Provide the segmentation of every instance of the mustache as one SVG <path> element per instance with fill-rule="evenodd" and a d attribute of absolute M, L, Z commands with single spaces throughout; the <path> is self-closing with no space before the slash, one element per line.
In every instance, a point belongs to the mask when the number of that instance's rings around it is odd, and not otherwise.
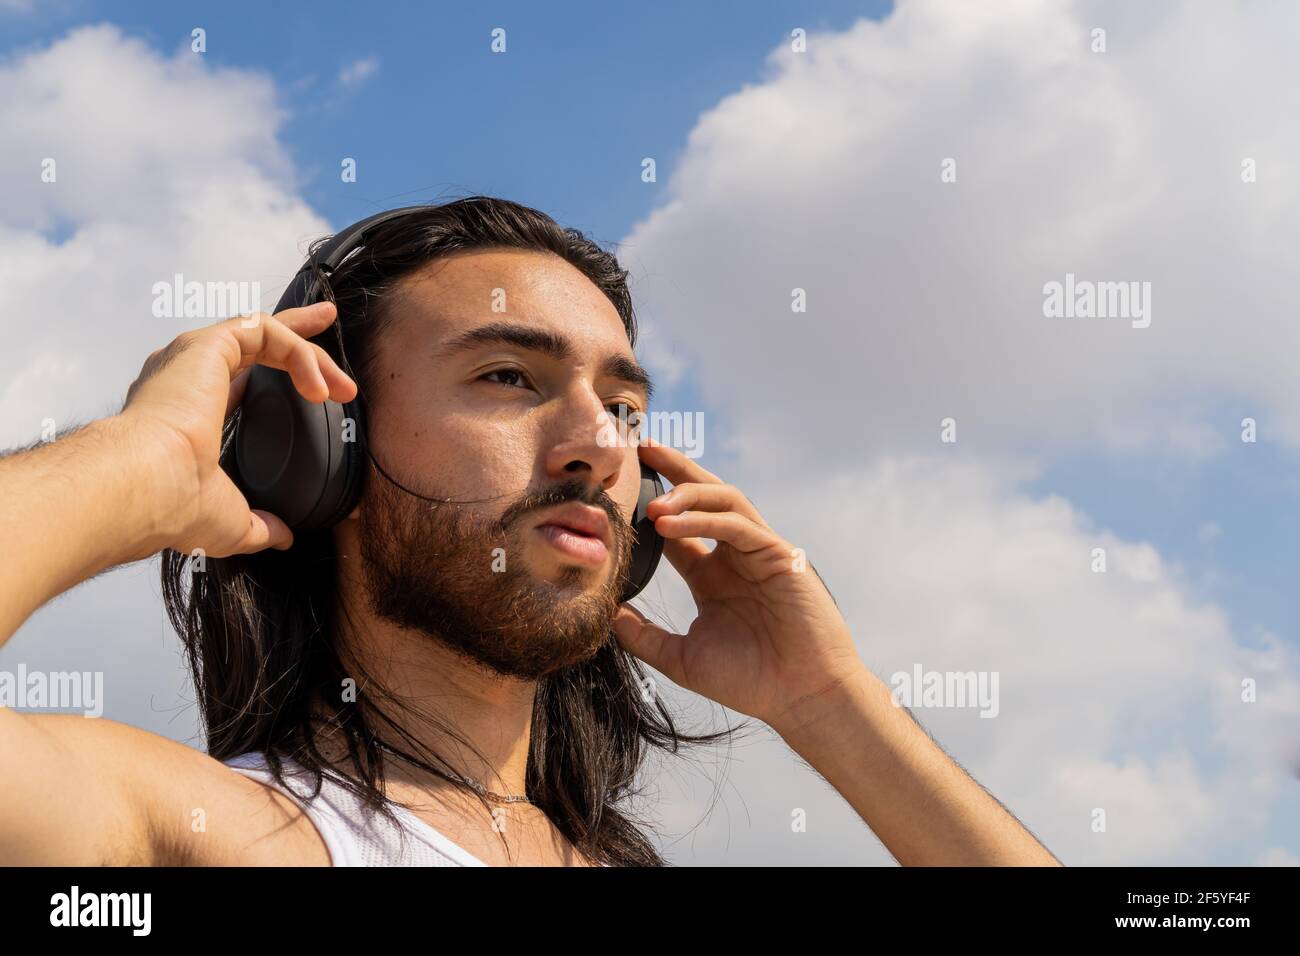
<path fill-rule="evenodd" d="M 499 531 L 503 532 L 515 521 L 533 512 L 572 502 L 598 507 L 605 511 L 615 535 L 620 535 L 631 527 L 611 497 L 599 486 L 593 487 L 581 479 L 577 477 L 541 491 L 528 493 L 507 508 L 497 522 Z"/>
<path fill-rule="evenodd" d="M 577 476 L 543 491 L 527 493 L 507 508 L 495 523 L 497 533 L 504 534 L 512 523 L 530 512 L 568 503 L 572 501 L 598 507 L 605 511 L 617 540 L 631 533 L 631 525 L 622 515 L 617 505 L 600 486 L 592 487 Z M 366 453 L 376 472 L 392 486 L 407 495 L 435 505 L 468 504 L 491 500 L 503 496 L 481 499 L 457 499 L 453 497 L 431 497 L 412 490 L 389 474 L 366 447 Z"/>

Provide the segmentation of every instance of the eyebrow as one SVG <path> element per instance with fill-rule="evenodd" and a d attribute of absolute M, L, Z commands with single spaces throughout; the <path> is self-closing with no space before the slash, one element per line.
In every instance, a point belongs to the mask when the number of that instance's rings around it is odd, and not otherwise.
<path fill-rule="evenodd" d="M 444 358 L 475 350 L 487 345 L 504 344 L 543 354 L 559 361 L 571 359 L 576 351 L 567 337 L 549 330 L 505 322 L 494 322 L 461 333 L 443 344 L 435 354 L 435 358 Z M 636 362 L 621 355 L 612 355 L 605 358 L 598 370 L 601 376 L 613 378 L 644 390 L 647 401 L 654 395 L 654 388 L 650 375 Z"/>

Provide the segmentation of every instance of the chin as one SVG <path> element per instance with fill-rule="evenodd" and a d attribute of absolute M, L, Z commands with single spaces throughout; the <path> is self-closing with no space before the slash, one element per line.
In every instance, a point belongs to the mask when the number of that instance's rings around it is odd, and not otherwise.
<path fill-rule="evenodd" d="M 589 570 L 565 566 L 545 574 L 532 574 L 533 580 L 538 587 L 559 599 L 571 599 L 598 593 L 605 583 L 605 574 L 601 572 L 593 572 Z"/>
<path fill-rule="evenodd" d="M 541 556 L 534 554 L 529 554 L 526 564 L 529 575 L 536 583 L 564 591 L 587 592 L 595 591 L 606 584 L 610 571 L 611 563 L 608 559 L 598 566 L 560 560 L 552 555 Z"/>

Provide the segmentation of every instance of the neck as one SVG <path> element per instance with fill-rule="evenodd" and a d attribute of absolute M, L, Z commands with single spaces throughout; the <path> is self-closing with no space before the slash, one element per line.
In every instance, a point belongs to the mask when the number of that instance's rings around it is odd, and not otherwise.
<path fill-rule="evenodd" d="M 460 655 L 431 635 L 404 629 L 371 613 L 365 601 L 347 598 L 352 589 L 345 586 L 339 594 L 348 604 L 340 619 L 348 621 L 340 653 L 358 664 L 357 695 L 364 694 L 382 710 L 386 720 L 368 712 L 368 726 L 378 741 L 442 770 L 449 769 L 495 793 L 506 795 L 525 794 L 536 682 L 502 676 Z M 385 777 L 428 790 L 450 788 L 445 779 L 386 753 Z"/>

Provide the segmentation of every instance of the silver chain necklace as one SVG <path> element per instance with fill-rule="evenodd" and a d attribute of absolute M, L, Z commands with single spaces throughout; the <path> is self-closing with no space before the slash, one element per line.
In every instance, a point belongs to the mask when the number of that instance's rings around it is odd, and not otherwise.
<path fill-rule="evenodd" d="M 420 763 L 420 767 L 435 774 L 464 784 L 482 796 L 496 802 L 509 803 L 532 803 L 526 795 L 508 795 L 498 794 L 488 789 L 478 782 L 465 777 L 454 771 L 443 771 Z M 382 741 L 375 740 L 376 746 L 398 758 L 410 763 L 410 759 L 394 750 Z"/>

